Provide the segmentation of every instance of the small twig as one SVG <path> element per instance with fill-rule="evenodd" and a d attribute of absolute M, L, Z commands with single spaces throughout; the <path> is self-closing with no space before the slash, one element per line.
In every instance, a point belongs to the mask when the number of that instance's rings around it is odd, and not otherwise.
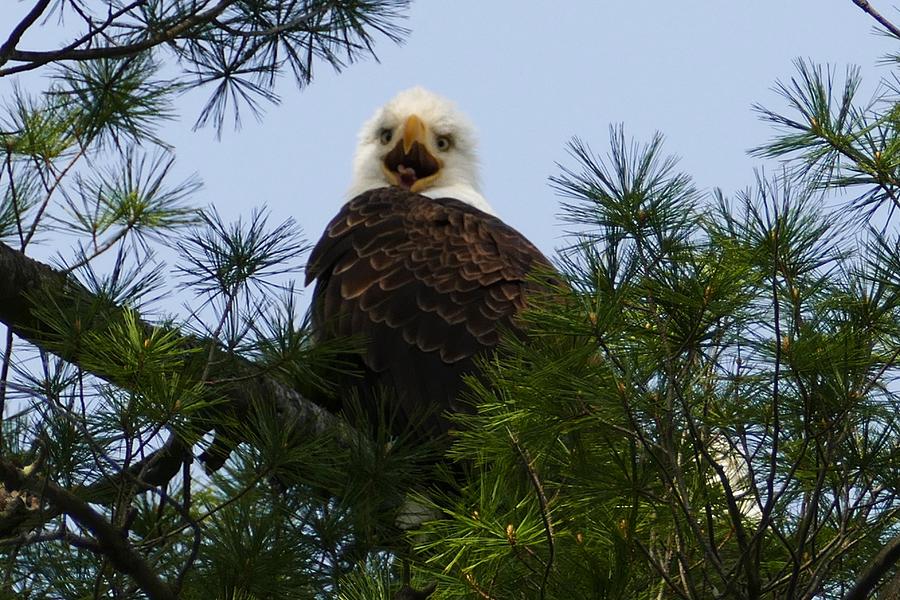
<path fill-rule="evenodd" d="M 80 144 L 79 150 L 60 172 L 56 175 L 52 184 L 47 188 L 47 192 L 43 200 L 36 213 L 30 228 L 22 243 L 20 250 L 24 252 L 25 248 L 34 236 L 41 220 L 52 198 L 53 193 L 59 186 L 63 179 L 79 160 L 85 155 L 86 148 Z"/>
<path fill-rule="evenodd" d="M 486 600 L 495 600 L 494 597 L 480 587 L 471 572 L 465 572 L 464 576 L 467 582 L 472 589 L 474 591 L 482 598 Z"/>
<path fill-rule="evenodd" d="M 90 254 L 83 254 L 80 260 L 62 270 L 66 275 L 71 274 L 87 265 L 97 258 L 111 249 L 119 242 L 123 240 L 127 234 L 134 230 L 136 223 L 136 219 L 132 219 L 109 239 L 100 246 L 95 245 L 94 251 Z M 118 260 L 116 263 L 117 267 L 122 264 Z"/>
<path fill-rule="evenodd" d="M 13 342 L 14 343 L 12 330 L 7 328 L 6 342 L 2 362 L 2 366 L 0 366 L 0 422 L 5 418 L 6 397 L 9 374 L 12 361 Z M 0 436 L 0 449 L 3 449 L 3 438 Z"/>
<path fill-rule="evenodd" d="M 220 511 L 241 499 L 245 495 L 251 491 L 257 484 L 271 473 L 271 469 L 265 469 L 259 473 L 235 495 L 199 516 L 192 519 L 192 522 L 184 523 L 167 532 L 163 533 L 157 537 L 152 539 L 143 541 L 139 546 L 151 546 L 180 533 L 189 527 L 197 526 L 201 523 Z"/>
<path fill-rule="evenodd" d="M 24 252 L 27 243 L 25 240 L 22 225 L 22 213 L 19 208 L 18 199 L 18 194 L 16 188 L 11 162 L 12 156 L 11 152 L 7 152 L 5 162 L 5 167 L 8 174 L 10 195 L 11 202 L 15 213 L 17 231 L 20 243 L 20 251 Z"/>
<path fill-rule="evenodd" d="M 202 542 L 201 529 L 200 524 L 190 515 L 191 501 L 191 495 L 190 491 L 191 481 L 191 473 L 190 475 L 191 464 L 188 460 L 183 463 L 183 480 L 184 504 L 182 506 L 170 499 L 169 503 L 176 507 L 193 530 L 193 539 L 189 556 L 178 572 L 174 585 L 176 592 L 180 593 L 185 579 L 195 562 Z"/>
<path fill-rule="evenodd" d="M 684 600 L 688 600 L 689 596 L 682 590 L 678 587 L 677 583 L 668 573 L 664 565 L 654 555 L 647 546 L 646 546 L 637 538 L 634 539 L 637 548 L 642 552 L 645 557 L 655 568 L 666 586 L 674 593 Z"/>
<path fill-rule="evenodd" d="M 883 16 L 874 8 L 870 4 L 867 0 L 852 0 L 854 4 L 872 17 L 895 37 L 900 38 L 900 29 Z"/>
<path fill-rule="evenodd" d="M 229 23 L 216 18 L 212 20 L 212 23 L 226 32 L 234 36 L 249 38 L 268 37 L 278 35 L 285 32 L 290 32 L 301 26 L 307 27 L 304 31 L 308 31 L 312 29 L 310 23 L 314 17 L 328 13 L 328 6 L 323 6 L 315 10 L 310 11 L 285 22 L 265 29 L 253 30 L 244 30 L 231 27 Z"/>
<path fill-rule="evenodd" d="M 543 578 L 540 590 L 540 596 L 543 600 L 545 596 L 545 590 L 554 561 L 555 554 L 554 531 L 548 508 L 548 501 L 539 477 L 533 467 L 531 459 L 527 452 L 520 444 L 518 440 L 511 430 L 507 428 L 508 435 L 523 462 L 539 500 L 541 516 L 543 521 L 548 543 L 548 558 L 545 566 Z"/>

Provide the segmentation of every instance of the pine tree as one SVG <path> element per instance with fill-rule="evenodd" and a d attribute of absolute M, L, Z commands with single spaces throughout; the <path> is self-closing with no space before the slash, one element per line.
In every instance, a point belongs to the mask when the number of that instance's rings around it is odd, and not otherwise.
<path fill-rule="evenodd" d="M 872 100 L 859 100 L 859 74 L 799 60 L 794 78 L 777 85 L 790 111 L 756 108 L 775 133 L 755 154 L 780 160 L 783 168 L 733 196 L 704 197 L 664 150 L 661 135 L 641 145 L 613 126 L 607 153 L 595 153 L 584 140 L 570 142 L 570 166 L 553 178 L 574 235 L 555 261 L 564 282 L 523 314 L 528 339 L 511 338 L 481 364 L 486 377 L 470 383 L 477 414 L 457 417 L 460 431 L 442 461 L 347 414 L 334 415 L 317 405 L 352 344 L 314 345 L 289 283 L 305 245 L 293 221 L 272 225 L 263 211 L 232 224 L 189 203 L 198 181 L 171 182 L 172 158 L 155 128 L 173 112 L 172 95 L 189 86 L 213 90 L 197 122 L 223 128 L 228 114 L 276 100 L 273 79 L 284 70 L 304 85 L 316 59 L 337 66 L 371 52 L 375 32 L 399 40 L 401 1 L 101 2 L 39 1 L 0 47 L 0 77 L 38 69 L 51 72 L 47 92 L 35 98 L 17 90 L 3 119 L 0 215 L 0 319 L 7 327 L 0 376 L 0 553 L 4 596 L 31 598 L 422 598 L 778 598 L 891 598 L 900 586 L 897 376 L 900 372 L 900 242 L 893 219 L 900 197 L 900 115 L 896 88 L 886 84 Z M 82 36 L 56 50 L 25 52 L 16 46 L 29 26 L 62 12 L 84 25 Z M 398 506 L 409 496 L 443 515 L 411 533 L 395 527 Z M 62 235 L 73 245 L 49 266 L 28 257 L 36 238 Z M 161 243 L 178 249 L 174 290 L 152 251 Z M 194 298 L 189 317 L 158 317 L 173 291 Z M 179 57 L 183 71 L 166 80 L 158 67 L 165 55 Z M 899 41 L 900 31 L 865 2 L 854 0 Z M 411 565 L 415 586 L 399 589 Z"/>

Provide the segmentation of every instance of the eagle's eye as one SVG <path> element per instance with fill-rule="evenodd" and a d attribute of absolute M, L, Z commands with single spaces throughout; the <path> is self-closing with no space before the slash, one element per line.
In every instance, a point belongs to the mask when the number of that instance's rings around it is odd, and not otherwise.
<path fill-rule="evenodd" d="M 452 140 L 450 136 L 446 135 L 442 135 L 437 137 L 436 141 L 436 145 L 437 149 L 441 151 L 445 151 L 449 150 L 452 144 Z"/>
<path fill-rule="evenodd" d="M 391 140 L 393 135 L 393 131 L 388 128 L 381 129 L 379 138 L 381 143 L 385 145 L 389 144 Z"/>

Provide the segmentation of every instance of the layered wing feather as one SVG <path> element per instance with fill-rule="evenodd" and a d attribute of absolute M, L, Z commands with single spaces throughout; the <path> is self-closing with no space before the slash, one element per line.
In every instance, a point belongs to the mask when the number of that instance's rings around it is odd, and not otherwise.
<path fill-rule="evenodd" d="M 362 377 L 345 381 L 344 390 L 353 389 L 368 403 L 377 389 L 390 395 L 394 429 L 402 429 L 412 421 L 425 426 L 423 433 L 434 435 L 448 430 L 442 412 L 467 410 L 459 398 L 465 374 L 474 373 L 476 356 L 497 346 L 501 332 L 516 329 L 514 317 L 525 305 L 526 298 L 535 285 L 529 275 L 537 269 L 551 270 L 548 260 L 523 236 L 497 218 L 460 201 L 448 198 L 432 199 L 395 187 L 371 190 L 346 203 L 327 228 L 311 254 L 307 269 L 307 285 L 316 280 L 313 302 L 313 323 L 321 339 L 355 337 L 364 340 L 364 352 L 359 356 Z"/>

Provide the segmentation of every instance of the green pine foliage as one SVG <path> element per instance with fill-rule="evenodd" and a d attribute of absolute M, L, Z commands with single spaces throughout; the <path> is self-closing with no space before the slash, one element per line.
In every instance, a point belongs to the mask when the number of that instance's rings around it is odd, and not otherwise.
<path fill-rule="evenodd" d="M 831 70 L 799 63 L 800 83 L 779 86 L 801 118 L 761 109 L 767 118 L 789 129 L 758 152 L 771 156 L 793 155 L 784 172 L 730 198 L 703 199 L 663 153 L 659 136 L 644 146 L 629 143 L 621 128 L 612 129 L 610 153 L 599 157 L 578 139 L 569 147 L 577 166 L 552 179 L 564 198 L 563 217 L 573 225 L 573 242 L 558 258 L 565 282 L 527 313 L 528 342 L 507 340 L 501 354 L 484 364 L 490 383 L 472 387 L 478 415 L 462 419 L 452 457 L 473 464 L 473 475 L 457 494 L 437 501 L 448 518 L 425 525 L 426 540 L 418 543 L 426 568 L 447 579 L 437 597 L 544 598 L 842 598 L 884 542 L 897 533 L 897 458 L 898 290 L 895 286 L 897 240 L 890 219 L 876 230 L 869 219 L 894 203 L 893 136 L 886 136 L 895 104 L 888 95 L 860 109 L 850 104 L 857 84 L 852 70 L 840 103 L 833 101 Z M 822 201 L 824 191 L 848 190 L 859 195 L 829 210 Z M 872 144 L 877 129 L 880 141 L 868 153 L 881 167 L 865 163 L 861 148 Z"/>
<path fill-rule="evenodd" d="M 900 422 L 900 243 L 894 214 L 900 192 L 900 105 L 889 83 L 871 100 L 859 101 L 860 73 L 799 61 L 794 79 L 777 85 L 788 111 L 756 107 L 775 133 L 755 154 L 782 162 L 775 175 L 757 174 L 751 187 L 731 195 L 701 193 L 654 136 L 646 145 L 630 141 L 622 126 L 610 129 L 609 151 L 598 153 L 578 138 L 570 143 L 568 165 L 553 180 L 570 233 L 550 285 L 521 318 L 528 338 L 509 337 L 469 383 L 474 414 L 459 416 L 452 447 L 443 457 L 367 421 L 361 409 L 328 416 L 331 375 L 360 340 L 315 345 L 293 287 L 308 245 L 293 220 L 273 225 L 262 208 L 233 223 L 191 204 L 200 180 L 173 181 L 173 155 L 157 131 L 176 112 L 176 94 L 199 86 L 211 94 L 197 121 L 217 127 L 277 99 L 274 83 L 280 72 L 305 85 L 315 60 L 339 67 L 370 52 L 376 34 L 399 40 L 401 1 L 270 1 L 87 3 L 40 1 L 20 26 L 70 10 L 87 24 L 82 41 L 44 52 L 19 52 L 14 34 L 0 49 L 0 78 L 42 68 L 50 78 L 42 95 L 15 90 L 0 116 L 0 246 L 31 254 L 38 240 L 54 240 L 56 274 L 23 295 L 32 312 L 6 323 L 0 367 L 0 598 L 407 599 L 434 583 L 433 599 L 771 599 L 888 597 L 900 580 L 891 558 L 873 560 L 900 540 Z M 411 499 L 436 515 L 417 529 L 403 532 L 396 521 Z M 178 253 L 173 267 L 155 257 L 164 247 Z M 180 69 L 159 69 L 164 57 L 178 57 Z M 305 407 L 307 424 L 284 408 Z"/>

